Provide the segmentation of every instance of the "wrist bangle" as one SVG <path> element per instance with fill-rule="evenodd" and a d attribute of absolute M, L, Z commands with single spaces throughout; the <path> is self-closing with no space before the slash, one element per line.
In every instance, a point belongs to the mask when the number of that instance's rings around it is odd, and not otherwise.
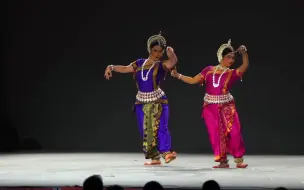
<path fill-rule="evenodd" d="M 180 79 L 182 75 L 183 74 L 179 74 L 178 79 Z"/>

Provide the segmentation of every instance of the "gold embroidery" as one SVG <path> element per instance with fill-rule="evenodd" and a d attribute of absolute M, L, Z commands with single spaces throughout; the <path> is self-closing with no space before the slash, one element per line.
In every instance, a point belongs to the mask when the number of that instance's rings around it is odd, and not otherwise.
<path fill-rule="evenodd" d="M 144 116 L 144 134 L 143 147 L 145 154 L 146 159 L 154 158 L 155 157 L 159 155 L 159 152 L 157 148 L 158 140 L 158 132 L 162 110 L 162 105 L 159 103 L 153 103 L 155 102 L 151 103 L 144 104 L 143 108 Z"/>
<path fill-rule="evenodd" d="M 144 70 L 149 70 L 150 69 L 152 65 L 145 65 L 143 69 Z M 136 72 L 141 71 L 142 67 L 143 66 L 139 67 L 136 69 Z M 158 64 L 155 64 L 154 67 L 157 67 Z"/>
<path fill-rule="evenodd" d="M 226 137 L 231 130 L 232 130 L 232 126 L 234 122 L 234 116 L 236 111 L 235 104 L 234 102 L 230 102 L 232 103 L 228 103 L 221 106 L 220 115 L 222 119 L 223 125 L 225 131 L 225 135 Z"/>
<path fill-rule="evenodd" d="M 215 162 L 219 162 L 221 158 L 222 157 L 218 155 L 214 157 Z"/>
<path fill-rule="evenodd" d="M 163 70 L 167 72 L 170 71 L 166 66 L 163 61 L 162 63 L 161 61 L 162 68 L 165 69 Z"/>
<path fill-rule="evenodd" d="M 168 99 L 159 99 L 155 101 L 153 102 L 155 103 L 168 104 Z M 145 104 L 145 103 L 138 101 L 136 101 L 135 104 Z"/>
<path fill-rule="evenodd" d="M 157 80 L 158 72 L 159 64 L 156 64 L 153 72 L 153 85 L 155 90 L 158 89 Z"/>
<path fill-rule="evenodd" d="M 203 75 L 201 73 L 201 78 L 199 83 L 200 83 L 202 86 L 204 82 L 204 78 L 205 79 Z"/>
<path fill-rule="evenodd" d="M 154 157 L 153 156 L 152 160 L 160 160 L 161 156 L 159 155 L 158 155 Z"/>
<path fill-rule="evenodd" d="M 242 77 L 244 73 L 240 71 L 238 70 L 240 69 L 236 69 L 236 75 L 240 77 L 241 81 L 242 79 Z"/>
<path fill-rule="evenodd" d="M 243 158 L 234 158 L 234 162 L 238 164 L 243 163 L 244 158 L 243 160 Z"/>
<path fill-rule="evenodd" d="M 217 162 L 224 163 L 228 163 L 229 160 L 228 160 L 226 155 L 221 155 L 223 156 L 218 155 L 214 157 L 214 161 Z"/>
<path fill-rule="evenodd" d="M 223 89 L 222 90 L 222 94 L 227 94 L 227 86 L 229 81 L 230 81 L 232 75 L 232 71 L 231 69 L 228 73 L 228 76 L 226 78 Z"/>
<path fill-rule="evenodd" d="M 243 74 L 240 70 L 239 72 L 239 69 L 236 69 L 236 75 L 241 77 Z"/>
<path fill-rule="evenodd" d="M 133 66 L 134 71 L 136 71 L 137 67 L 138 69 L 137 62 L 135 61 L 131 63 L 132 68 Z"/>
<path fill-rule="evenodd" d="M 155 64 L 155 65 L 153 69 L 153 86 L 155 90 L 159 88 L 158 83 L 157 85 L 157 80 L 159 65 L 159 63 Z M 135 77 L 136 72 L 141 71 L 141 68 L 143 67 L 138 67 L 135 72 L 134 75 L 134 79 Z M 151 66 L 152 65 L 147 65 L 149 66 L 144 66 L 144 70 L 149 70 Z M 137 87 L 138 89 L 138 85 L 137 83 Z"/>
<path fill-rule="evenodd" d="M 139 88 L 139 86 L 137 81 L 136 80 L 136 86 L 138 90 Z"/>
<path fill-rule="evenodd" d="M 162 157 L 165 159 L 168 154 L 171 154 L 171 152 L 169 151 L 162 153 Z"/>
<path fill-rule="evenodd" d="M 220 155 L 219 155 L 221 159 L 226 157 L 227 151 L 227 137 L 225 133 L 226 132 L 225 125 L 223 123 L 223 119 L 221 114 L 219 116 L 218 127 L 220 139 Z M 219 105 L 218 108 L 218 112 L 221 113 L 221 111 L 223 105 Z"/>
<path fill-rule="evenodd" d="M 227 143 L 228 141 L 227 136 L 228 138 L 228 133 L 232 130 L 232 126 L 234 121 L 234 115 L 236 111 L 234 102 L 230 102 L 232 103 L 229 103 L 221 105 L 218 106 L 219 118 L 218 127 L 220 139 L 220 155 L 218 155 L 217 159 L 219 160 L 225 158 L 228 150 Z"/>

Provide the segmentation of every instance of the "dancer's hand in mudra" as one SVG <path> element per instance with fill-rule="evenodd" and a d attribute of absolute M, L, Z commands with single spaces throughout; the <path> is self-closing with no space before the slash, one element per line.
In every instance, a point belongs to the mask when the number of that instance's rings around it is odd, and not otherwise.
<path fill-rule="evenodd" d="M 108 80 L 112 77 L 112 75 L 111 66 L 107 66 L 106 70 L 105 71 L 104 77 Z"/>
<path fill-rule="evenodd" d="M 175 69 L 171 71 L 171 76 L 175 78 L 178 78 L 180 74 L 178 73 L 176 67 Z"/>
<path fill-rule="evenodd" d="M 243 45 L 242 45 L 235 51 L 241 54 L 245 54 L 243 53 L 247 52 L 247 48 Z"/>
<path fill-rule="evenodd" d="M 171 55 L 174 53 L 174 49 L 172 47 L 168 46 L 166 49 L 166 51 L 169 58 L 170 56 Z"/>

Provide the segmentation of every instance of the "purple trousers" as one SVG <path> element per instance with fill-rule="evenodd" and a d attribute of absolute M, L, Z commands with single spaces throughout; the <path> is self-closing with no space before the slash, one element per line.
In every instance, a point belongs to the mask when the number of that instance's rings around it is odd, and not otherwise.
<path fill-rule="evenodd" d="M 160 156 L 165 157 L 166 154 L 171 153 L 171 136 L 169 132 L 168 126 L 169 112 L 169 108 L 168 104 L 156 103 L 150 103 L 146 104 L 135 104 L 135 111 L 137 118 L 139 130 L 140 134 L 143 139 L 143 150 L 145 154 L 146 159 L 151 159 L 156 158 Z"/>

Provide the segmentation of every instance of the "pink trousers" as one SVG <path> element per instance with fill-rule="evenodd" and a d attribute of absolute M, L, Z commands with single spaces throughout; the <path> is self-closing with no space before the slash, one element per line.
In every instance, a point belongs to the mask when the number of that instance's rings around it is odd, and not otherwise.
<path fill-rule="evenodd" d="M 207 128 L 211 145 L 214 153 L 214 160 L 218 162 L 227 161 L 227 153 L 230 153 L 235 159 L 242 159 L 245 152 L 245 147 L 241 132 L 241 126 L 239 120 L 238 114 L 236 110 L 234 102 L 223 105 L 213 104 L 205 105 L 202 112 L 202 117 L 204 118 Z"/>

